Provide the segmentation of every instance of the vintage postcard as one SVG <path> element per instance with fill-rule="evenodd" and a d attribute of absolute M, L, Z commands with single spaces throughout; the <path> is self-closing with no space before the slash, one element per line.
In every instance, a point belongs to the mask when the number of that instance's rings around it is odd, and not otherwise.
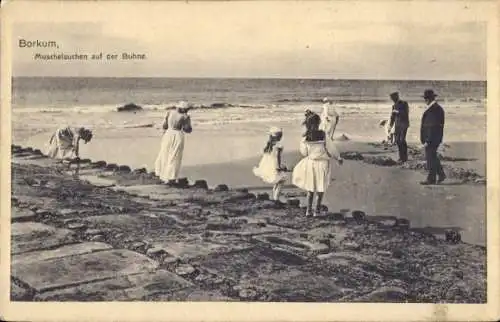
<path fill-rule="evenodd" d="M 493 1 L 13 1 L 2 3 L 1 19 L 1 161 L 1 290 L 0 315 L 7 321 L 116 321 L 286 321 L 495 320 L 499 318 L 499 151 L 499 2 Z"/>

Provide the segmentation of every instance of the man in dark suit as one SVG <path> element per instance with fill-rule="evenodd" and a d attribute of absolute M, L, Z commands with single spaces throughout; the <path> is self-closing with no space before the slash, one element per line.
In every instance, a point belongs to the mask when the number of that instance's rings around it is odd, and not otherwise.
<path fill-rule="evenodd" d="M 392 128 L 394 126 L 395 141 L 398 147 L 399 153 L 399 162 L 406 162 L 408 158 L 406 137 L 409 124 L 409 107 L 407 102 L 400 99 L 398 91 L 390 94 L 390 97 L 394 103 L 390 120 L 389 128 Z"/>
<path fill-rule="evenodd" d="M 445 180 L 446 176 L 441 165 L 437 152 L 439 146 L 442 142 L 445 119 L 445 114 L 443 109 L 435 100 L 437 96 L 433 90 L 425 90 L 423 97 L 427 105 L 427 108 L 423 114 L 421 123 L 420 136 L 421 143 L 424 145 L 427 164 L 428 175 L 426 181 L 421 182 L 421 184 L 426 185 L 440 183 Z M 436 182 L 436 176 L 438 177 Z"/>

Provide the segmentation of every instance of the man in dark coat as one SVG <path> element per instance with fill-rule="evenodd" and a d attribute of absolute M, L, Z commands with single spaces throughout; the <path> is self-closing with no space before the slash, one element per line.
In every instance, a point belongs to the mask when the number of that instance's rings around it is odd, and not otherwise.
<path fill-rule="evenodd" d="M 398 91 L 390 94 L 390 96 L 394 104 L 392 108 L 392 113 L 391 115 L 389 128 L 392 128 L 394 126 L 395 141 L 398 147 L 399 153 L 399 162 L 406 162 L 408 158 L 406 137 L 409 124 L 409 107 L 407 102 L 400 99 Z"/>
<path fill-rule="evenodd" d="M 445 114 L 443 108 L 434 100 L 437 96 L 433 90 L 425 90 L 423 97 L 427 105 L 427 108 L 423 114 L 421 124 L 420 135 L 420 139 L 425 148 L 425 153 L 427 164 L 428 175 L 426 181 L 420 183 L 424 185 L 440 183 L 445 180 L 446 176 L 441 165 L 437 152 L 439 146 L 442 142 L 445 119 Z M 436 182 L 436 176 L 438 177 Z"/>

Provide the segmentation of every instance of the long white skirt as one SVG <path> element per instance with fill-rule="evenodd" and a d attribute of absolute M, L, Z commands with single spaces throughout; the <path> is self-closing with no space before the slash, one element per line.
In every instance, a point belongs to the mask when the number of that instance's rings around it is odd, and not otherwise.
<path fill-rule="evenodd" d="M 272 154 L 264 153 L 264 154 L 259 163 L 258 167 L 253 167 L 253 174 L 262 179 L 264 182 L 272 184 L 277 184 L 275 183 L 286 181 L 288 177 L 286 172 L 276 170 L 278 166 L 276 155 Z"/>
<path fill-rule="evenodd" d="M 47 157 L 59 159 L 72 158 L 74 155 L 74 149 L 71 141 L 61 140 L 59 137 L 59 130 L 54 133 L 54 134 L 51 138 L 48 143 L 48 147 L 46 151 Z"/>
<path fill-rule="evenodd" d="M 296 186 L 306 191 L 313 192 L 325 192 L 327 189 L 331 180 L 330 161 L 328 160 L 313 160 L 308 157 L 305 157 L 295 166 L 292 175 L 292 183 Z"/>
<path fill-rule="evenodd" d="M 170 130 L 166 130 L 162 138 L 160 150 L 157 158 L 155 162 L 155 173 L 162 181 L 174 180 L 178 178 L 181 166 L 184 147 L 184 134 L 182 131 Z"/>

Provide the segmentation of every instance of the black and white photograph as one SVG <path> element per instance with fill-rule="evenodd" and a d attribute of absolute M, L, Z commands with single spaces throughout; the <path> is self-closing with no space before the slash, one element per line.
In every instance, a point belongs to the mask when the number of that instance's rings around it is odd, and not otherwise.
<path fill-rule="evenodd" d="M 2 176 L 2 256 L 8 305 L 124 303 L 121 319 L 153 320 L 145 307 L 135 315 L 126 315 L 126 303 L 203 303 L 207 305 L 270 304 L 271 317 L 285 321 L 294 317 L 283 304 L 334 304 L 323 319 L 372 319 L 395 312 L 382 308 L 363 312 L 363 306 L 344 307 L 336 316 L 335 304 L 429 304 L 420 314 L 407 309 L 406 318 L 488 320 L 498 318 L 498 258 L 498 226 L 498 136 L 498 84 L 498 27 L 498 3 L 494 1 L 12 1 L 2 6 L 2 108 Z M 88 319 L 96 314 L 89 306 L 72 319 Z M 258 318 L 260 309 L 248 307 L 238 313 Z M 297 314 L 295 318 L 322 319 L 319 312 Z M 450 304 L 472 304 L 458 315 Z M 201 318 L 204 312 L 190 312 Z"/>

